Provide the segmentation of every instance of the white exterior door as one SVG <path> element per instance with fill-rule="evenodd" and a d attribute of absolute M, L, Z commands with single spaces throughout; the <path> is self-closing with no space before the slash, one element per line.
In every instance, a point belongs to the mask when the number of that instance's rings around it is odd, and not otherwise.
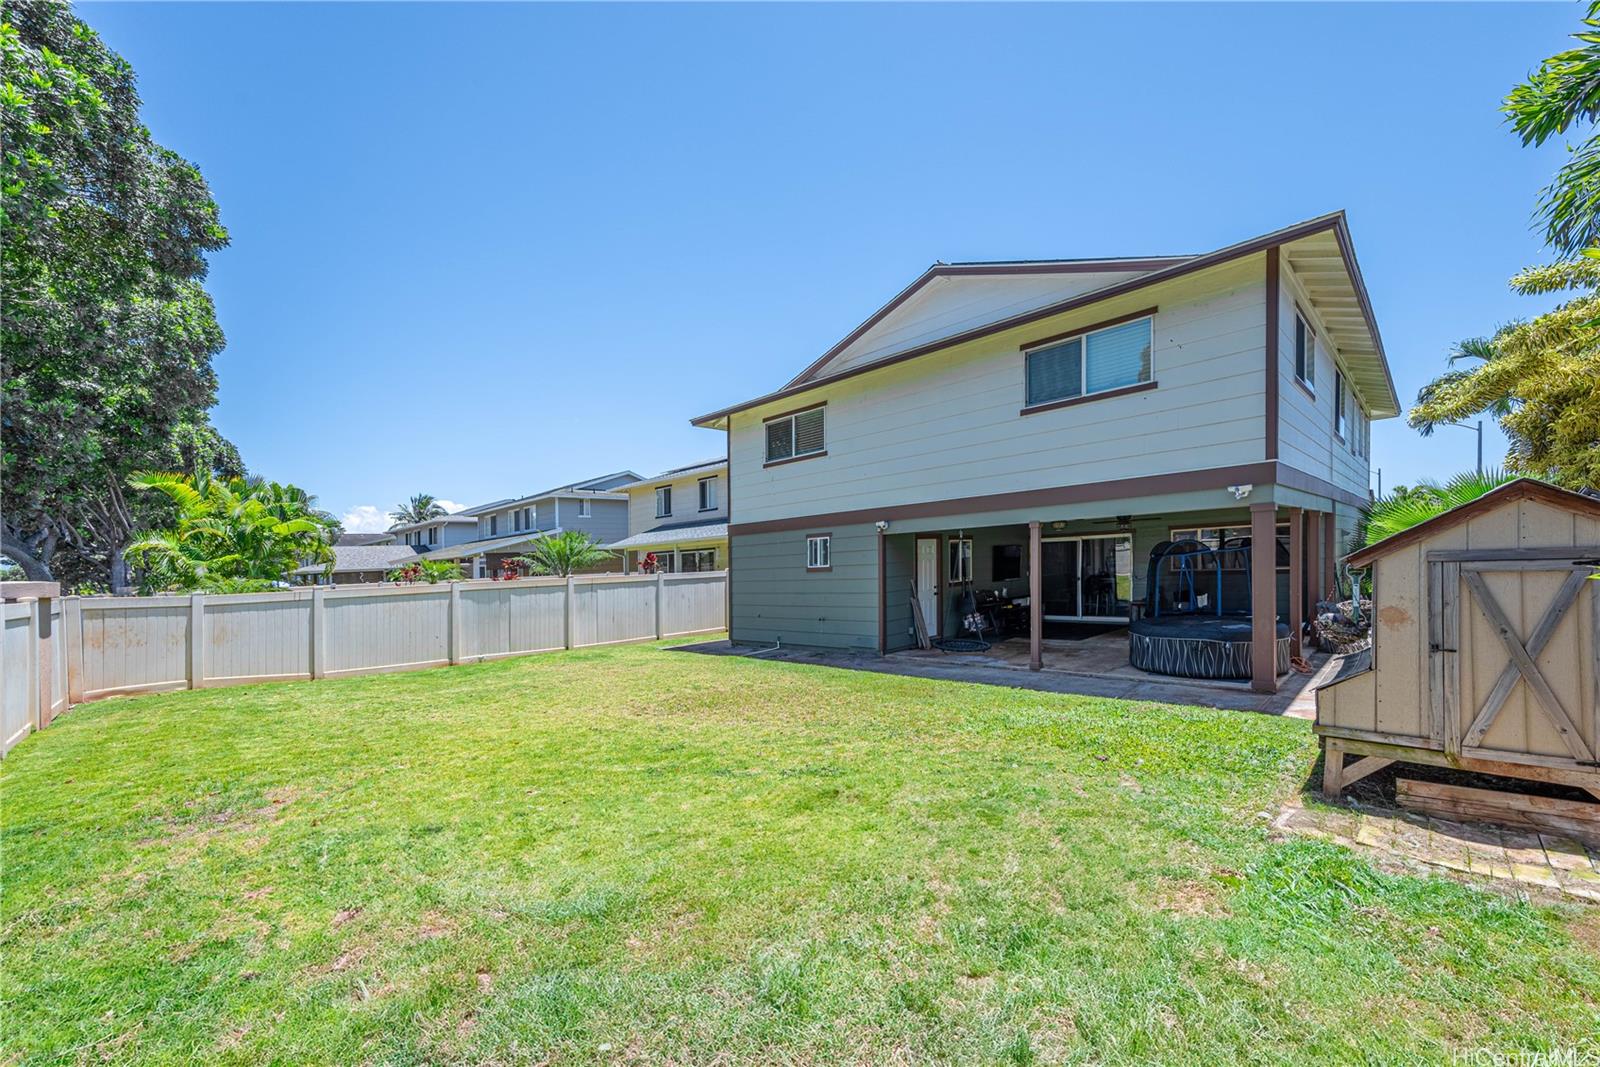
<path fill-rule="evenodd" d="M 919 538 L 916 542 L 916 574 L 917 594 L 927 634 L 937 637 L 940 633 L 938 606 L 939 602 L 939 540 L 935 538 Z"/>

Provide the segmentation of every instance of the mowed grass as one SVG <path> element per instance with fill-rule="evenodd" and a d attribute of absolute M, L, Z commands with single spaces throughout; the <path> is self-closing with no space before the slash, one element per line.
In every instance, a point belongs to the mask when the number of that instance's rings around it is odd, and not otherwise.
<path fill-rule="evenodd" d="M 343 681 L 187 692 L 85 705 L 20 746 L 0 767 L 3 814 L 3 1062 L 566 1063 L 1414 1062 L 1443 1060 L 1459 1049 L 1593 1049 L 1600 1036 L 1600 908 L 1528 904 L 1444 879 L 1383 874 L 1343 848 L 1314 841 L 1273 842 L 1261 816 L 1304 782 L 1316 751 L 1307 723 L 1240 713 L 1063 696 L 629 646 Z"/>

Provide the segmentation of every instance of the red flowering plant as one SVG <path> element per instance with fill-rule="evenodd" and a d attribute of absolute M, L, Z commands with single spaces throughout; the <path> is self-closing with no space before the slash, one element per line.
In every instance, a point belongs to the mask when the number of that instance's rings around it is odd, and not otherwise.
<path fill-rule="evenodd" d="M 656 554 L 652 551 L 647 553 L 640 562 L 641 570 L 645 574 L 655 573 L 659 564 Z"/>

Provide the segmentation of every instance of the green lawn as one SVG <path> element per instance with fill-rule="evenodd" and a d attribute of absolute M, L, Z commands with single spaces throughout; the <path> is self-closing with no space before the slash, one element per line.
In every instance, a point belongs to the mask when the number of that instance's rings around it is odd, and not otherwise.
<path fill-rule="evenodd" d="M 1446 1060 L 1455 1048 L 1549 1049 L 1600 1042 L 1600 908 L 1528 905 L 1447 880 L 1383 874 L 1341 847 L 1310 840 L 1271 842 L 1261 814 L 1303 784 L 1316 753 L 1307 723 L 1233 712 L 1137 704 L 681 653 L 636 645 L 344 681 L 246 687 L 102 702 L 75 710 L 0 763 L 4 864 L 2 1062 L 565 1063 L 1381 1062 Z"/>

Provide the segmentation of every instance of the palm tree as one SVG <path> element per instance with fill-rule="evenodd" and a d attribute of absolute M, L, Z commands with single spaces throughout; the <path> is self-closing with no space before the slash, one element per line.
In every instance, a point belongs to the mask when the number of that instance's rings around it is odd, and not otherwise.
<path fill-rule="evenodd" d="M 390 513 L 393 523 L 391 528 L 425 522 L 432 519 L 445 516 L 447 512 L 432 494 L 420 493 L 414 495 L 406 502 Z"/>
<path fill-rule="evenodd" d="M 1578 46 L 1548 57 L 1526 82 L 1513 87 L 1502 108 L 1524 146 L 1538 146 L 1580 124 L 1592 128 L 1588 137 L 1571 151 L 1555 178 L 1541 193 L 1536 215 L 1544 224 L 1547 244 L 1567 257 L 1600 244 L 1600 150 L 1600 138 L 1591 131 L 1600 114 L 1600 8 L 1600 2 L 1591 2 L 1581 32 L 1572 35 Z"/>
<path fill-rule="evenodd" d="M 614 557 L 614 553 L 601 547 L 596 539 L 582 531 L 570 530 L 556 535 L 540 538 L 526 555 L 518 557 L 535 574 L 560 576 L 564 577 L 589 568 Z"/>
<path fill-rule="evenodd" d="M 1426 479 L 1413 488 L 1397 487 L 1395 491 L 1369 504 L 1363 510 L 1350 546 L 1352 550 L 1376 542 L 1478 498 L 1514 478 L 1498 469 L 1479 474 L 1473 471 L 1458 474 L 1442 484 Z"/>
<path fill-rule="evenodd" d="M 164 589 L 238 592 L 269 588 L 285 581 L 292 570 L 310 563 L 331 563 L 339 524 L 314 507 L 314 497 L 295 486 L 258 480 L 205 478 L 199 485 L 184 475 L 148 472 L 131 478 L 133 487 L 163 493 L 177 508 L 177 523 L 169 529 L 144 532 L 126 551 L 141 572 L 141 584 L 147 591 Z"/>

